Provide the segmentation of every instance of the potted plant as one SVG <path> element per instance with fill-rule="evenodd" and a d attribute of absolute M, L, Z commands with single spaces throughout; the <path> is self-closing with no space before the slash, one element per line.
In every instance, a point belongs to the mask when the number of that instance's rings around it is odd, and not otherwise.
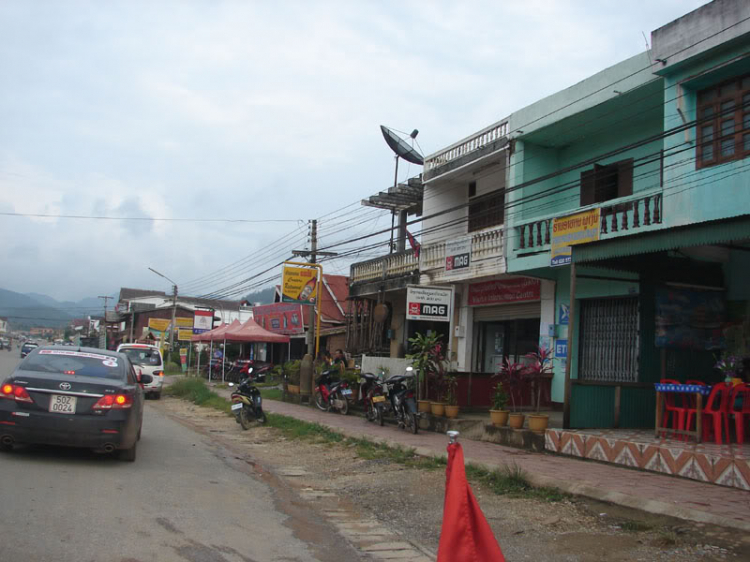
<path fill-rule="evenodd" d="M 502 383 L 498 382 L 495 387 L 492 397 L 492 409 L 490 409 L 490 416 L 493 426 L 499 427 L 503 427 L 507 425 L 510 412 L 506 409 L 508 401 L 508 395 L 503 388 Z"/>
<path fill-rule="evenodd" d="M 426 334 L 417 333 L 414 337 L 409 339 L 411 353 L 405 357 L 414 361 L 414 367 L 417 372 L 418 380 L 417 390 L 418 394 L 418 408 L 420 412 L 431 412 L 431 403 L 429 399 L 429 382 L 434 382 L 439 385 L 444 371 L 444 359 L 442 355 L 441 335 L 433 332 Z"/>
<path fill-rule="evenodd" d="M 299 359 L 294 361 L 291 361 L 284 364 L 284 370 L 287 381 L 287 391 L 291 394 L 300 394 L 300 363 Z"/>
<path fill-rule="evenodd" d="M 721 372 L 725 383 L 731 384 L 733 378 L 737 377 L 742 368 L 741 362 L 733 355 L 729 355 L 718 360 L 714 367 Z"/>
<path fill-rule="evenodd" d="M 517 411 L 518 392 L 523 381 L 524 370 L 525 368 L 523 364 L 519 362 L 511 362 L 508 358 L 504 358 L 499 372 L 495 375 L 500 379 L 500 383 L 507 387 L 509 392 L 511 407 L 511 412 L 508 419 L 509 426 L 514 429 L 522 429 L 525 419 L 525 415 Z"/>
<path fill-rule="evenodd" d="M 540 413 L 541 390 L 543 381 L 552 376 L 553 368 L 553 359 L 551 349 L 539 346 L 536 352 L 529 353 L 525 356 L 529 361 L 527 364 L 525 371 L 526 376 L 531 379 L 534 384 L 535 390 L 535 413 L 529 415 L 529 429 L 533 431 L 543 431 L 547 429 L 549 420 L 549 415 Z"/>
<path fill-rule="evenodd" d="M 449 375 L 446 379 L 445 404 L 445 416 L 450 419 L 456 418 L 459 412 L 458 397 L 457 391 L 458 389 L 458 378 L 454 375 Z"/>

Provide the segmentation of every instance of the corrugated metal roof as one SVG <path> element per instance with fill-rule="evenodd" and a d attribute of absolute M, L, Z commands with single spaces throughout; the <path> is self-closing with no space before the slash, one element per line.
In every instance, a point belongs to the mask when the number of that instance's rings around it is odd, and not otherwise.
<path fill-rule="evenodd" d="M 614 239 L 588 244 L 573 246 L 572 260 L 578 264 L 602 260 L 657 252 L 694 246 L 727 243 L 746 240 L 750 239 L 750 214 L 741 217 L 701 223 L 630 236 L 625 236 Z"/>

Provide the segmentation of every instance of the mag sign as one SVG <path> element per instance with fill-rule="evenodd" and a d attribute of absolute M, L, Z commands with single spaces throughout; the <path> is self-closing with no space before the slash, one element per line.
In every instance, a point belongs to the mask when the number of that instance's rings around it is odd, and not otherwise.
<path fill-rule="evenodd" d="M 312 268 L 297 267 L 285 265 L 283 269 L 282 286 L 282 302 L 293 302 L 305 304 L 314 304 L 317 294 L 317 270 Z"/>
<path fill-rule="evenodd" d="M 406 318 L 409 320 L 420 320 L 450 322 L 451 316 L 451 312 L 452 290 L 448 288 L 436 287 L 423 287 L 409 286 L 407 289 L 407 311 Z"/>

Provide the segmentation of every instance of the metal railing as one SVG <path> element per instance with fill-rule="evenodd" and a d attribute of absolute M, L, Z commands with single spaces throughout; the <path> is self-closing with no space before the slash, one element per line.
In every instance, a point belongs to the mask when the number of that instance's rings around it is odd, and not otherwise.
<path fill-rule="evenodd" d="M 503 137 L 506 137 L 509 131 L 508 121 L 503 121 L 492 125 L 469 137 L 457 142 L 443 150 L 427 157 L 424 164 L 424 171 L 427 172 L 451 161 L 464 156 L 489 144 Z"/>

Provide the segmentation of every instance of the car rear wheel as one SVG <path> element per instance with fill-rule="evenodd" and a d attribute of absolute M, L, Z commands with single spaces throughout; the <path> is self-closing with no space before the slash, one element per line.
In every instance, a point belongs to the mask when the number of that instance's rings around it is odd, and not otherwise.
<path fill-rule="evenodd" d="M 119 460 L 129 462 L 134 462 L 136 459 L 136 448 L 137 444 L 135 442 L 130 449 L 126 449 L 118 451 L 118 456 Z"/>
<path fill-rule="evenodd" d="M 11 444 L 4 444 L 0 443 L 0 452 L 12 452 L 13 448 L 13 445 Z"/>
<path fill-rule="evenodd" d="M 157 400 L 160 400 L 161 396 L 161 391 L 158 392 L 154 394 L 154 398 Z"/>

